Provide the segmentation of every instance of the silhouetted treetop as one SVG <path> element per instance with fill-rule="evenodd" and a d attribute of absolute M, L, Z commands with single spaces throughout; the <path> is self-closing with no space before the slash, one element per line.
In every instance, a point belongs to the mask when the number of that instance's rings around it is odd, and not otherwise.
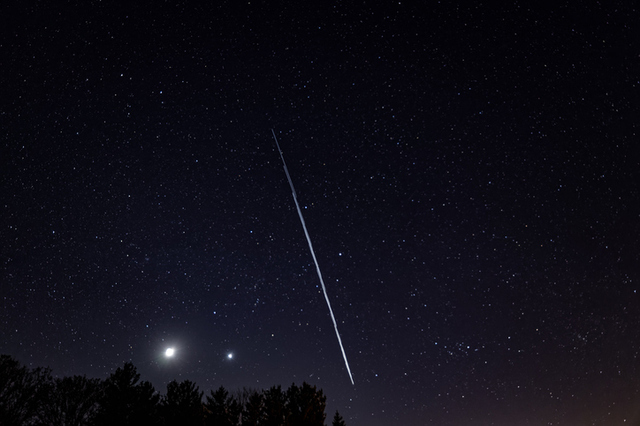
<path fill-rule="evenodd" d="M 174 380 L 167 385 L 167 393 L 162 402 L 162 409 L 167 426 L 185 426 L 196 425 L 200 426 L 203 424 L 204 416 L 202 401 L 203 392 L 201 392 L 196 384 L 188 380 L 179 383 Z"/>
<path fill-rule="evenodd" d="M 333 426 L 346 426 L 344 421 L 342 417 L 336 409 L 336 412 L 333 418 L 332 425 Z"/>
<path fill-rule="evenodd" d="M 323 392 L 305 382 L 300 387 L 294 383 L 285 391 L 278 385 L 265 390 L 251 390 L 246 388 L 232 395 L 223 387 L 210 391 L 203 404 L 203 394 L 195 383 L 188 380 L 168 382 L 166 394 L 161 397 L 149 381 L 140 381 L 140 375 L 132 363 L 126 363 L 104 380 L 88 378 L 84 376 L 53 378 L 49 369 L 38 368 L 30 370 L 8 355 L 0 355 L 0 426 L 43 425 L 58 426 L 147 426 L 324 426 L 325 419 L 326 399 Z M 336 412 L 331 426 L 346 426 L 342 417 Z"/>

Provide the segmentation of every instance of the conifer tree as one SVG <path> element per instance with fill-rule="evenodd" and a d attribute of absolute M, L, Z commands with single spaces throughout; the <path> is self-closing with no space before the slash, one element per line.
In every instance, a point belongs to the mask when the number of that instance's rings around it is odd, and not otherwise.
<path fill-rule="evenodd" d="M 180 383 L 174 380 L 167 385 L 167 393 L 163 400 L 162 404 L 165 422 L 166 426 L 200 426 L 203 424 L 204 416 L 202 401 L 203 392 L 199 392 L 199 387 L 189 380 L 185 380 Z"/>
<path fill-rule="evenodd" d="M 285 422 L 287 416 L 285 410 L 286 396 L 279 384 L 278 386 L 274 386 L 264 392 L 264 414 L 265 412 L 264 426 L 282 426 Z"/>
<path fill-rule="evenodd" d="M 265 412 L 264 397 L 262 393 L 254 390 L 248 397 L 246 404 L 245 404 L 242 416 L 242 426 L 258 426 L 264 424 Z"/>
<path fill-rule="evenodd" d="M 205 424 L 213 426 L 238 426 L 240 422 L 240 416 L 243 409 L 233 396 L 229 396 L 229 392 L 222 386 L 216 391 L 211 391 L 210 395 L 206 396 L 205 408 L 206 412 Z"/>
<path fill-rule="evenodd" d="M 112 425 L 133 426 L 156 424 L 159 420 L 158 404 L 160 398 L 151 383 L 146 381 L 140 382 L 140 375 L 133 363 L 127 362 L 123 367 L 119 368 L 104 381 L 102 393 L 99 400 L 100 406 L 94 423 L 98 426 L 108 426 Z"/>
<path fill-rule="evenodd" d="M 332 425 L 333 426 L 346 426 L 346 425 L 342 417 L 336 409 L 336 412 L 333 418 Z"/>

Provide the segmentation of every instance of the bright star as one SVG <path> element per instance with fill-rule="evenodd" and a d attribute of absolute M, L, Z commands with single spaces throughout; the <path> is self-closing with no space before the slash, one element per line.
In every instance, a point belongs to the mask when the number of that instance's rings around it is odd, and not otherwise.
<path fill-rule="evenodd" d="M 175 353 L 175 349 L 173 348 L 167 348 L 165 352 L 165 356 L 168 357 L 173 357 L 174 353 Z"/>

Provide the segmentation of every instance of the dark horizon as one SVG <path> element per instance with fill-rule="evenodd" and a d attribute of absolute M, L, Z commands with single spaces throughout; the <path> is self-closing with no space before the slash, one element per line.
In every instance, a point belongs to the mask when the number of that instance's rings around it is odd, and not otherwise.
<path fill-rule="evenodd" d="M 0 420 L 5 426 L 36 425 L 67 425 L 108 426 L 116 425 L 181 426 L 270 426 L 323 426 L 328 416 L 332 426 L 347 426 L 337 410 L 331 418 L 326 413 L 326 397 L 321 389 L 304 382 L 300 385 L 293 384 L 283 389 L 281 385 L 259 390 L 243 388 L 231 393 L 222 386 L 207 393 L 201 391 L 196 383 L 188 380 L 169 382 L 166 394 L 160 394 L 150 382 L 141 380 L 136 367 L 129 362 L 118 368 L 106 380 L 92 379 L 78 375 L 55 378 L 47 368 L 28 369 L 8 355 L 0 354 Z"/>

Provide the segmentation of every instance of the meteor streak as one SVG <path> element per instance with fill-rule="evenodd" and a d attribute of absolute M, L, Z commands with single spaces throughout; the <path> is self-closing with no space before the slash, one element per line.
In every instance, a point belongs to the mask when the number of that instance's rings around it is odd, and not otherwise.
<path fill-rule="evenodd" d="M 271 129 L 275 141 L 281 158 L 283 163 L 284 170 L 291 188 L 293 197 L 301 223 L 308 243 L 311 254 L 315 264 L 317 273 L 321 284 L 324 295 L 333 323 L 338 342 L 341 350 L 350 379 L 353 385 L 354 383 L 347 358 L 338 329 L 337 324 L 327 293 L 321 272 L 312 244 L 297 198 L 296 192 L 285 161 L 274 131 L 275 130 Z"/>

